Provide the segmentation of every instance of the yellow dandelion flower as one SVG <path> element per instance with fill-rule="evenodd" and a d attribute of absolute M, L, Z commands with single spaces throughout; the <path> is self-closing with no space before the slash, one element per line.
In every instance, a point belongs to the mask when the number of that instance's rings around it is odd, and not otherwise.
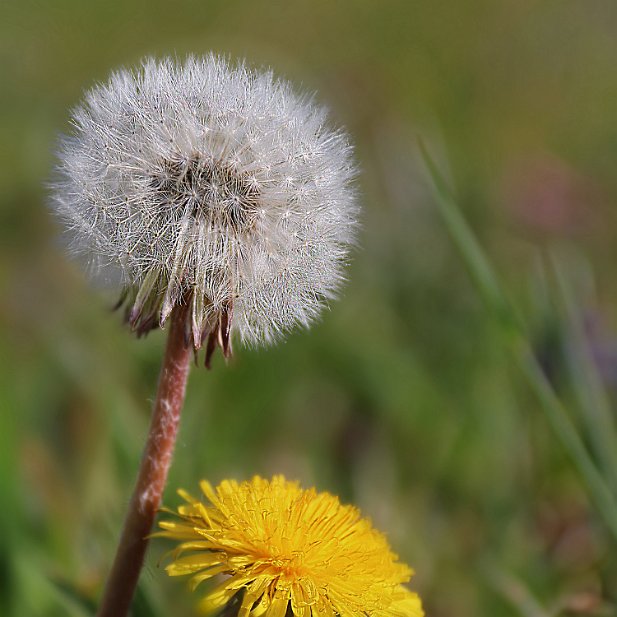
<path fill-rule="evenodd" d="M 204 580 L 220 574 L 229 575 L 204 598 L 203 609 L 211 613 L 237 602 L 239 617 L 285 617 L 289 610 L 297 617 L 420 617 L 424 614 L 419 597 L 402 585 L 414 574 L 391 550 L 384 535 L 374 529 L 355 507 L 340 504 L 338 498 L 328 493 L 317 493 L 315 489 L 304 490 L 296 483 L 277 476 L 270 481 L 257 476 L 248 482 L 224 481 L 214 489 L 207 481 L 201 481 L 201 490 L 210 503 L 206 505 L 183 491 L 178 492 L 187 503 L 178 508 L 177 519 L 159 522 L 163 531 L 155 534 L 180 541 L 173 561 L 165 568 L 170 576 L 192 575 L 191 584 L 193 589 Z"/>

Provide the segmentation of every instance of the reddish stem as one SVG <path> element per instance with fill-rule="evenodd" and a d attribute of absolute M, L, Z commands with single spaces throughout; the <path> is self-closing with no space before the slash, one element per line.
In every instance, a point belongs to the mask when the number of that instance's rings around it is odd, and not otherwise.
<path fill-rule="evenodd" d="M 144 559 L 153 523 L 160 504 L 173 453 L 192 355 L 192 348 L 188 343 L 185 331 L 187 305 L 178 305 L 173 310 L 165 354 L 161 370 L 148 438 L 144 451 L 137 481 L 130 503 L 116 555 L 105 589 L 97 617 L 123 617 L 128 614 Z"/>

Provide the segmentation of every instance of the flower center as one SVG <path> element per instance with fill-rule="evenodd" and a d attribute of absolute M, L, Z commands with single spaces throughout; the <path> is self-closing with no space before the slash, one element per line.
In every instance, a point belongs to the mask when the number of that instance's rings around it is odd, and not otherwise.
<path fill-rule="evenodd" d="M 211 228 L 221 228 L 238 233 L 250 231 L 254 225 L 259 202 L 259 190 L 250 176 L 239 172 L 223 161 L 216 161 L 211 157 L 203 157 L 195 153 L 188 157 L 178 156 L 163 160 L 160 171 L 152 175 L 151 184 L 160 197 L 161 201 L 175 208 L 185 208 L 190 216 L 208 222 Z"/>

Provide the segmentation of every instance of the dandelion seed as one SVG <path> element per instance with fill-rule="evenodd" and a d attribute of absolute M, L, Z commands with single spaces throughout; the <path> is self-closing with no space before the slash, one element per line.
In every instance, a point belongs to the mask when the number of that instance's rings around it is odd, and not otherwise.
<path fill-rule="evenodd" d="M 208 613 L 236 606 L 239 616 L 283 617 L 291 613 L 297 617 L 418 617 L 424 615 L 419 597 L 404 586 L 413 573 L 391 550 L 385 538 L 353 506 L 343 505 L 331 494 L 301 489 L 298 484 L 276 475 L 271 481 L 256 477 L 247 482 L 225 481 L 215 488 L 205 481 L 201 483 L 202 492 L 210 503 L 203 503 L 182 491 L 178 491 L 188 504 L 178 507 L 176 519 L 158 523 L 163 530 L 155 535 L 180 541 L 173 562 L 166 567 L 169 576 L 190 575 L 193 588 L 216 575 L 228 575 L 226 579 L 206 595 L 201 607 Z"/>
<path fill-rule="evenodd" d="M 228 356 L 233 332 L 250 344 L 271 341 L 298 324 L 308 325 L 338 289 L 356 224 L 357 207 L 352 181 L 355 174 L 351 147 L 344 133 L 327 128 L 325 112 L 309 99 L 295 94 L 287 83 L 241 65 L 233 67 L 224 59 L 211 55 L 202 59 L 190 58 L 185 62 L 147 60 L 137 72 L 119 71 L 105 84 L 93 88 L 73 116 L 74 133 L 62 141 L 53 200 L 55 209 L 66 223 L 75 252 L 87 258 L 94 276 L 121 279 L 128 321 L 139 335 L 164 324 L 176 304 L 189 303 L 186 328 L 196 350 L 208 339 L 208 358 L 218 345 Z"/>

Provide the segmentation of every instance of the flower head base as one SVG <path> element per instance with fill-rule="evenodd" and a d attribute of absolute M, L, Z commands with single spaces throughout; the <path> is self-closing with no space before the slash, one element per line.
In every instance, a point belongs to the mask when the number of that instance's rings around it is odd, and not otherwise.
<path fill-rule="evenodd" d="M 231 575 L 205 597 L 203 608 L 210 613 L 237 602 L 239 617 L 283 617 L 290 611 L 297 617 L 420 617 L 423 613 L 419 597 L 402 585 L 411 577 L 412 571 L 392 553 L 385 538 L 354 507 L 343 505 L 331 494 L 302 489 L 296 484 L 278 476 L 269 481 L 256 476 L 248 482 L 225 481 L 214 489 L 204 480 L 200 487 L 211 504 L 207 505 L 179 490 L 188 505 L 178 507 L 178 519 L 158 523 L 165 530 L 156 535 L 175 539 L 181 542 L 167 571 L 171 576 L 192 574 L 192 587 L 218 574 Z"/>
<path fill-rule="evenodd" d="M 230 336 L 234 330 L 248 343 L 267 342 L 299 323 L 308 324 L 337 289 L 355 228 L 356 202 L 351 182 L 355 173 L 350 146 L 344 134 L 325 127 L 325 110 L 294 94 L 287 83 L 211 55 L 202 59 L 190 58 L 184 63 L 148 60 L 138 72 L 118 71 L 107 84 L 94 87 L 73 116 L 74 134 L 63 140 L 53 198 L 55 208 L 67 224 L 76 252 L 89 258 L 94 274 L 121 274 L 129 323 L 140 335 L 164 323 L 177 303 L 190 303 L 188 331 L 197 350 L 209 335 L 209 348 L 219 343 L 226 355 L 230 350 Z"/>

